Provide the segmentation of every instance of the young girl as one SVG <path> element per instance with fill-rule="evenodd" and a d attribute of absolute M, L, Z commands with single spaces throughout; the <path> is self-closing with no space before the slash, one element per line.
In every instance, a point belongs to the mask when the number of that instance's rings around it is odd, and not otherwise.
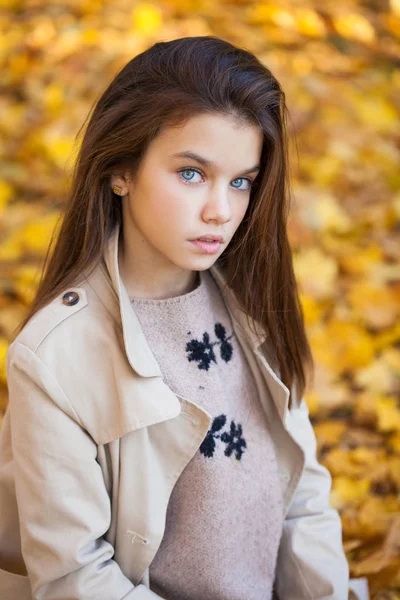
<path fill-rule="evenodd" d="M 142 600 L 161 597 L 167 600 L 347 600 L 350 580 L 339 515 L 328 503 L 332 477 L 316 459 L 316 442 L 304 397 L 306 363 L 312 366 L 286 230 L 289 195 L 285 95 L 275 77 L 254 55 L 217 37 L 187 37 L 156 44 L 129 62 L 118 74 L 97 102 L 82 141 L 58 239 L 36 296 L 7 353 L 9 401 L 0 436 L 0 596 L 2 600 Z"/>

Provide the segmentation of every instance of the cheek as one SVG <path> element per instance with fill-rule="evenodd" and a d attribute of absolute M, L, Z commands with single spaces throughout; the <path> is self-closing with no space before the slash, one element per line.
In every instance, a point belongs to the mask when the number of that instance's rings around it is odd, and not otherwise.
<path fill-rule="evenodd" d="M 189 212 L 188 195 L 179 183 L 175 182 L 173 177 L 168 177 L 166 185 L 160 185 L 152 189 L 152 199 L 151 203 L 153 216 L 156 221 L 163 223 L 167 223 L 177 230 L 187 217 Z"/>
<path fill-rule="evenodd" d="M 243 219 L 247 211 L 248 205 L 249 205 L 249 201 L 241 203 L 236 204 L 236 209 L 234 213 L 234 220 L 236 224 L 237 227 Z"/>
<path fill-rule="evenodd" d="M 185 191 L 176 186 L 171 185 L 171 179 L 168 186 L 161 182 L 153 183 L 145 189 L 138 190 L 137 198 L 141 200 L 133 202 L 133 213 L 137 223 L 141 229 L 150 234 L 150 232 L 163 232 L 168 225 L 168 230 L 178 230 L 184 226 L 188 211 L 187 197 L 185 195 Z"/>
<path fill-rule="evenodd" d="M 169 213 L 178 214 L 182 214 L 188 207 L 187 197 L 185 195 L 181 190 L 175 192 L 172 190 L 163 195 L 162 209 L 165 214 L 171 214 Z"/>

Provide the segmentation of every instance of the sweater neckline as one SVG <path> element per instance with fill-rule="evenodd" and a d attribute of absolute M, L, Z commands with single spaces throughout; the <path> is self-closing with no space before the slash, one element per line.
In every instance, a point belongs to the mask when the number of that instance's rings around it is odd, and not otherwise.
<path fill-rule="evenodd" d="M 158 299 L 148 298 L 144 298 L 133 296 L 129 296 L 131 304 L 138 305 L 149 304 L 154 305 L 158 305 L 173 304 L 185 302 L 194 299 L 202 293 L 205 286 L 205 277 L 203 271 L 197 271 L 198 275 L 197 280 L 197 284 L 195 288 L 189 292 L 177 296 L 165 298 Z"/>

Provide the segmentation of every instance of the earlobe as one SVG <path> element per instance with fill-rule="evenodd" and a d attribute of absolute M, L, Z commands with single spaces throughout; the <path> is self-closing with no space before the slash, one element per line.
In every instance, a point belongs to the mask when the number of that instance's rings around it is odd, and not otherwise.
<path fill-rule="evenodd" d="M 115 194 L 123 197 L 128 194 L 129 185 L 130 181 L 126 174 L 114 173 L 110 178 L 109 184 L 112 190 Z"/>
<path fill-rule="evenodd" d="M 120 186 L 116 185 L 115 184 L 112 188 L 113 192 L 118 195 L 121 196 L 122 196 L 122 188 Z"/>

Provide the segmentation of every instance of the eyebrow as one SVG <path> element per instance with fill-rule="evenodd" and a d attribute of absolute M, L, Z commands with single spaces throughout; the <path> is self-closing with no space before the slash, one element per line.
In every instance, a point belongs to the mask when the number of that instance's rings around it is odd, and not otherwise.
<path fill-rule="evenodd" d="M 215 168 L 218 166 L 215 162 L 205 158 L 191 151 L 184 151 L 182 152 L 171 154 L 171 158 L 186 158 L 191 159 L 203 165 L 204 167 Z M 261 166 L 258 164 L 253 167 L 246 170 L 242 171 L 243 174 L 247 174 L 259 171 Z"/>

